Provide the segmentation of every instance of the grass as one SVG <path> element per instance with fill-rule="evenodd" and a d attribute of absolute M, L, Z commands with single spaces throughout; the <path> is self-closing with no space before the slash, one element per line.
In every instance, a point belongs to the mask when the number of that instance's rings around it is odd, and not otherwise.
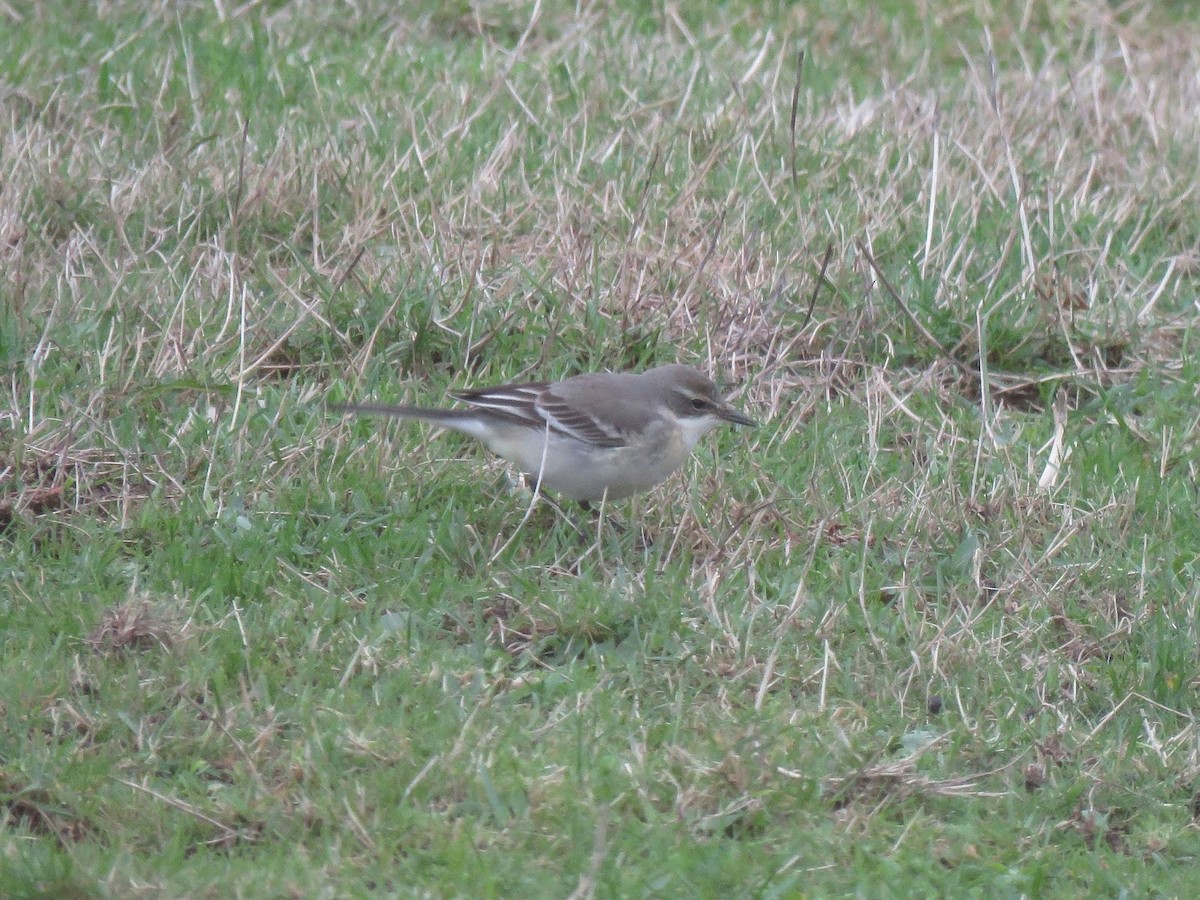
<path fill-rule="evenodd" d="M 1197 170 L 1200 34 L 1187 4 L 1052 2 L 1024 10 L 980 0 L 959 5 L 683 4 L 258 5 L 109 3 L 83 17 L 70 3 L 0 8 L 0 373 L 0 880 L 7 896 L 702 896 L 1195 894 L 1198 813 L 1196 431 Z M 764 427 L 710 437 L 683 474 L 610 512 L 643 528 L 582 539 L 561 515 L 512 488 L 504 466 L 456 436 L 325 412 L 327 399 L 438 401 L 449 387 L 677 360 L 709 368 Z"/>

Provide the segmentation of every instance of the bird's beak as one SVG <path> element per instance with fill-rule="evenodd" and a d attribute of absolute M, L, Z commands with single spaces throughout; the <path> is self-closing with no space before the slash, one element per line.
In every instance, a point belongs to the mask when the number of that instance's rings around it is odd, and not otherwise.
<path fill-rule="evenodd" d="M 740 425 L 752 427 L 757 427 L 758 423 L 727 403 L 725 403 L 716 413 L 717 417 L 728 422 Z"/>

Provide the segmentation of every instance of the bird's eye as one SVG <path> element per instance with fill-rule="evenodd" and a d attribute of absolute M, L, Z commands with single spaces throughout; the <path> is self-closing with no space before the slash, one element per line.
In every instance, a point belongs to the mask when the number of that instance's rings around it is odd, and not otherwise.
<path fill-rule="evenodd" d="M 691 400 L 691 408 L 695 411 L 699 412 L 707 410 L 708 405 L 707 401 L 702 398 L 696 397 Z"/>

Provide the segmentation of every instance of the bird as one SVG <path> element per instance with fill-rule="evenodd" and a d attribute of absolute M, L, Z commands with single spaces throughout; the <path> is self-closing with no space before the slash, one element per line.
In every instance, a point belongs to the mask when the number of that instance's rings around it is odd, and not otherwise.
<path fill-rule="evenodd" d="M 725 400 L 712 380 L 695 367 L 670 363 L 638 373 L 599 372 L 576 375 L 560 381 L 517 383 L 450 392 L 451 397 L 466 404 L 466 408 L 438 408 L 370 403 L 334 404 L 331 408 L 342 413 L 373 414 L 424 421 L 474 437 L 534 481 L 536 486 L 585 504 L 618 500 L 649 490 L 680 468 L 703 436 L 723 423 L 752 427 L 758 424 Z"/>

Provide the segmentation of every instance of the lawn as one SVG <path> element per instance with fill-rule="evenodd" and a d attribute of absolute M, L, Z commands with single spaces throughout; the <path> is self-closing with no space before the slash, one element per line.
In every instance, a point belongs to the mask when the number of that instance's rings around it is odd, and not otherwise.
<path fill-rule="evenodd" d="M 1200 320 L 1200 25 L 1189 2 L 735 3 L 149 3 L 0 3 L 0 893 L 5 897 L 1195 896 L 1200 890 L 1198 397 Z M 507 467 L 469 440 L 414 423 L 335 414 L 337 402 L 444 403 L 446 390 L 678 361 L 705 368 L 760 426 L 710 435 L 684 470 L 647 495 L 607 505 L 600 522 L 530 495 Z"/>

